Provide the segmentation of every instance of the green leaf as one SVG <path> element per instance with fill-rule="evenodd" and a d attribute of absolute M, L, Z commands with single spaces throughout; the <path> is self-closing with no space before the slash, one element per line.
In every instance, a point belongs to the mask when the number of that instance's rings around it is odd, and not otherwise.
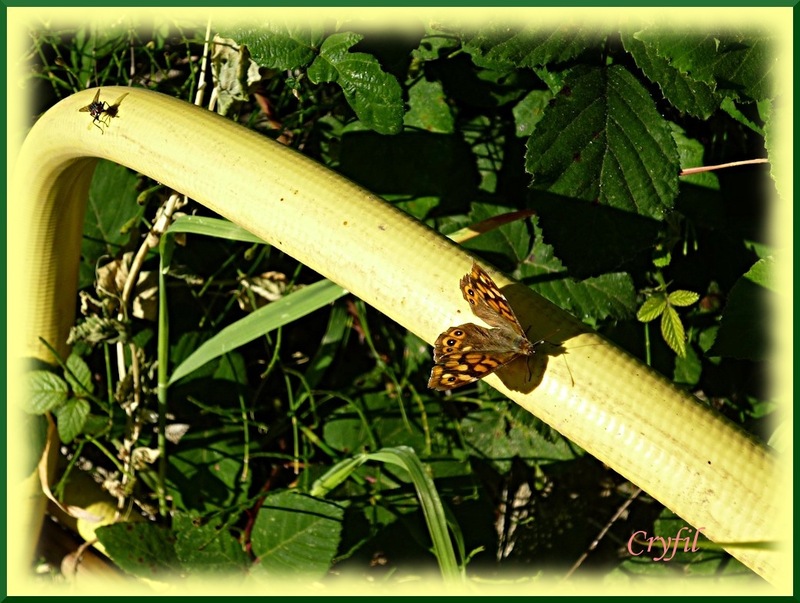
<path fill-rule="evenodd" d="M 404 117 L 404 125 L 435 133 L 449 134 L 453 132 L 454 122 L 452 111 L 447 102 L 442 86 L 440 82 L 430 82 L 421 77 L 408 91 L 409 98 L 408 102 L 409 110 Z"/>
<path fill-rule="evenodd" d="M 773 292 L 778 292 L 777 281 L 775 277 L 775 261 L 771 256 L 757 261 L 744 276 L 751 281 Z"/>
<path fill-rule="evenodd" d="M 676 144 L 680 158 L 680 165 L 682 169 L 703 166 L 705 159 L 705 150 L 701 142 L 687 136 L 686 132 L 677 125 L 671 124 L 673 138 Z M 687 189 L 692 188 L 685 185 L 690 184 L 694 187 L 702 187 L 697 194 L 704 194 L 708 191 L 702 189 L 719 191 L 719 180 L 715 173 L 708 171 L 682 176 L 680 180 L 682 196 L 686 194 Z"/>
<path fill-rule="evenodd" d="M 250 560 L 241 543 L 234 538 L 221 520 L 215 517 L 205 520 L 197 515 L 178 512 L 173 516 L 173 528 L 176 537 L 175 544 L 176 555 L 182 566 L 199 573 L 225 573 L 229 572 L 242 573 L 250 566 Z"/>
<path fill-rule="evenodd" d="M 295 321 L 341 297 L 345 292 L 341 287 L 327 280 L 323 280 L 298 290 L 253 312 L 249 315 L 224 329 L 203 344 L 177 367 L 170 378 L 169 383 L 174 383 L 211 360 L 254 340 L 275 329 Z"/>
<path fill-rule="evenodd" d="M 533 90 L 518 103 L 514 107 L 512 111 L 514 116 L 515 124 L 515 134 L 519 137 L 526 137 L 531 135 L 539 121 L 544 117 L 546 108 L 553 97 L 552 92 L 541 90 Z"/>
<path fill-rule="evenodd" d="M 652 296 L 645 300 L 645 301 L 637 312 L 637 319 L 642 322 L 649 322 L 661 316 L 664 311 L 667 304 L 665 297 L 660 293 Z"/>
<path fill-rule="evenodd" d="M 743 125 L 749 128 L 761 136 L 764 136 L 764 129 L 759 125 L 748 119 L 733 99 L 728 97 L 723 100 L 720 107 L 725 112 L 731 117 Z"/>
<path fill-rule="evenodd" d="M 327 573 L 337 552 L 341 535 L 344 510 L 342 506 L 293 491 L 284 491 L 265 497 L 251 532 L 252 551 L 259 559 L 253 570 L 253 576 L 285 581 L 287 577 L 296 576 L 311 580 L 321 579 Z"/>
<path fill-rule="evenodd" d="M 59 435 L 63 443 L 68 444 L 78 435 L 82 432 L 90 411 L 90 404 L 84 399 L 76 398 L 72 398 L 62 405 L 58 406 L 55 410 Z"/>
<path fill-rule="evenodd" d="M 765 260 L 759 260 L 750 270 L 747 275 L 741 277 L 732 288 L 723 312 L 717 337 L 708 354 L 712 356 L 721 356 L 760 361 L 768 358 L 771 347 L 771 337 L 775 297 L 771 289 L 765 288 L 749 277 L 751 273 L 759 280 L 769 281 L 771 277 L 766 272 L 769 262 L 763 266 L 758 266 Z"/>
<path fill-rule="evenodd" d="M 663 27 L 654 27 L 637 33 L 636 38 L 649 46 L 673 68 L 697 81 L 705 83 L 714 90 L 725 89 L 727 93 L 755 100 L 774 97 L 772 72 L 782 68 L 775 60 L 772 37 L 763 32 L 748 31 L 745 35 L 731 30 L 723 34 L 716 32 L 697 34 L 671 30 Z"/>
<path fill-rule="evenodd" d="M 608 318 L 622 319 L 630 317 L 634 313 L 636 306 L 636 293 L 629 273 L 610 273 L 582 280 L 577 280 L 570 278 L 556 278 L 557 271 L 553 267 L 561 263 L 553 258 L 547 259 L 546 254 L 539 252 L 544 246 L 537 243 L 531 256 L 523 266 L 522 272 L 526 281 L 530 280 L 532 284 L 531 288 L 565 310 L 590 322 L 604 320 Z M 538 274 L 540 278 L 530 277 Z"/>
<path fill-rule="evenodd" d="M 714 85 L 698 80 L 689 73 L 685 72 L 670 64 L 669 60 L 660 54 L 659 49 L 652 38 L 640 39 L 639 33 L 622 33 L 621 38 L 625 49 L 630 53 L 637 65 L 650 80 L 659 86 L 664 97 L 678 109 L 689 114 L 702 119 L 706 119 L 718 108 L 721 96 L 715 93 Z"/>
<path fill-rule="evenodd" d="M 480 253 L 487 253 L 497 256 L 501 255 L 509 260 L 509 268 L 513 269 L 528 257 L 531 246 L 530 228 L 527 220 L 521 219 L 503 225 L 467 242 L 464 247 Z M 514 208 L 495 204 L 473 203 L 469 215 L 471 223 L 477 223 L 514 210 Z"/>
<path fill-rule="evenodd" d="M 508 412 L 498 412 L 491 406 L 468 414 L 461 422 L 461 426 L 465 440 L 473 450 L 480 450 L 483 458 L 491 463 L 500 472 L 510 471 L 513 457 L 536 459 L 536 463 L 545 464 L 574 460 L 578 452 L 571 443 L 524 412 L 519 412 L 516 407 L 509 407 Z M 550 359 L 552 363 L 563 359 Z M 570 361 L 565 357 L 563 361 Z"/>
<path fill-rule="evenodd" d="M 322 27 L 311 24 L 293 25 L 271 21 L 259 27 L 246 27 L 233 30 L 224 34 L 224 37 L 229 37 L 248 47 L 252 59 L 262 66 L 280 70 L 291 70 L 308 65 L 316 57 L 324 37 L 324 31 Z"/>
<path fill-rule="evenodd" d="M 699 382 L 702 372 L 702 363 L 700 358 L 691 345 L 686 348 L 686 354 L 682 357 L 676 355 L 673 377 L 673 382 L 689 387 L 693 387 Z"/>
<path fill-rule="evenodd" d="M 83 359 L 75 353 L 71 353 L 67 360 L 66 365 L 69 370 L 65 372 L 65 379 L 75 394 L 81 396 L 87 393 L 94 393 L 94 385 L 92 378 L 91 370 Z"/>
<path fill-rule="evenodd" d="M 28 396 L 24 402 L 23 410 L 31 414 L 44 414 L 66 403 L 68 396 L 68 385 L 61 377 L 49 371 L 39 370 L 27 373 L 28 389 Z"/>
<path fill-rule="evenodd" d="M 95 533 L 98 539 L 103 545 L 109 556 L 121 569 L 135 576 L 161 581 L 178 574 L 182 569 L 176 557 L 174 548 L 175 538 L 172 531 L 156 524 L 145 522 L 131 522 L 127 523 L 117 523 L 98 528 Z"/>
<path fill-rule="evenodd" d="M 94 281 L 97 262 L 104 255 L 116 256 L 119 249 L 127 245 L 131 236 L 131 225 L 136 223 L 144 213 L 145 208 L 137 203 L 137 176 L 130 170 L 120 165 L 101 160 L 98 164 L 90 187 L 82 239 L 79 289 L 89 287 Z"/>
<path fill-rule="evenodd" d="M 636 294 L 630 273 L 610 273 L 580 281 L 563 281 L 564 288 L 563 293 L 570 302 L 565 306 L 574 314 L 599 321 L 609 318 L 621 319 L 631 316 L 635 308 Z"/>
<path fill-rule="evenodd" d="M 310 360 L 305 370 L 304 380 L 308 387 L 312 389 L 316 388 L 323 376 L 335 361 L 339 354 L 343 354 L 347 341 L 347 336 L 351 327 L 351 319 L 344 304 L 333 304 L 329 318 L 327 328 L 314 355 Z"/>
<path fill-rule="evenodd" d="M 673 205 L 678 189 L 678 155 L 669 124 L 661 117 L 648 93 L 628 71 L 621 67 L 613 66 L 607 69 L 576 68 L 547 110 L 528 143 L 525 168 L 533 175 L 533 187 L 570 198 L 593 202 L 661 220 Z"/>
<path fill-rule="evenodd" d="M 469 53 L 499 66 L 532 67 L 548 64 L 565 62 L 587 51 L 587 49 L 602 43 L 604 36 L 595 28 L 575 26 L 565 26 L 555 31 L 549 28 L 542 28 L 538 24 L 521 28 L 508 26 L 504 23 L 491 23 L 478 29 L 474 34 L 465 34 L 464 39 L 464 50 Z"/>
<path fill-rule="evenodd" d="M 685 290 L 676 290 L 669 293 L 668 298 L 668 303 L 673 306 L 682 307 L 690 306 L 698 301 L 700 296 L 696 292 Z"/>
<path fill-rule="evenodd" d="M 175 509 L 190 510 L 204 513 L 227 509 L 234 505 L 239 504 L 248 496 L 247 490 L 251 474 L 245 480 L 243 470 L 245 449 L 243 444 L 231 436 L 224 427 L 203 429 L 192 429 L 181 439 L 179 448 L 168 456 L 168 466 L 166 480 L 166 485 L 173 496 Z"/>
<path fill-rule="evenodd" d="M 366 53 L 352 53 L 348 50 L 361 40 L 363 36 L 353 33 L 347 32 L 329 36 L 322 45 L 319 55 L 308 69 L 308 76 L 311 83 L 334 82 L 341 87 L 348 103 L 355 112 L 360 121 L 370 128 L 381 134 L 396 134 L 401 131 L 404 107 L 401 87 L 393 76 L 383 71 L 376 58 Z"/>
<path fill-rule="evenodd" d="M 679 316 L 672 306 L 666 305 L 662 315 L 661 326 L 661 330 L 664 340 L 675 353 L 681 357 L 685 356 L 685 351 L 686 345 L 684 328 Z"/>

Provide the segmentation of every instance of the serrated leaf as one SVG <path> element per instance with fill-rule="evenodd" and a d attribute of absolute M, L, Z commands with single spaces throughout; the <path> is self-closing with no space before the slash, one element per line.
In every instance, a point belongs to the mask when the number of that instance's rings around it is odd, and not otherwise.
<path fill-rule="evenodd" d="M 631 317 L 635 309 L 636 294 L 630 275 L 626 273 L 611 273 L 579 281 L 565 279 L 534 285 L 533 289 L 569 312 L 586 320 L 599 321 L 609 318 L 620 319 Z"/>
<path fill-rule="evenodd" d="M 184 567 L 200 572 L 242 572 L 250 565 L 250 561 L 241 544 L 231 534 L 221 520 L 213 518 L 206 521 L 186 513 L 175 513 L 173 520 L 173 528 L 176 537 L 175 544 L 176 556 Z"/>
<path fill-rule="evenodd" d="M 782 141 L 792 133 L 786 132 L 781 120 L 777 118 L 779 114 L 778 108 L 784 105 L 780 99 L 761 102 L 758 105 L 764 121 L 765 141 L 766 152 L 768 157 L 781 156 Z M 776 187 L 778 198 L 783 199 L 791 198 L 791 192 L 787 195 L 787 184 L 789 192 L 791 190 L 793 161 L 776 161 L 770 163 L 770 167 L 772 180 Z"/>
<path fill-rule="evenodd" d="M 23 410 L 31 414 L 42 414 L 53 410 L 66 402 L 68 395 L 68 385 L 61 377 L 49 371 L 38 370 L 27 373 L 28 395 L 24 401 Z"/>
<path fill-rule="evenodd" d="M 58 431 L 61 440 L 66 444 L 70 443 L 75 437 L 81 433 L 91 410 L 88 401 L 78 398 L 72 398 L 62 405 L 58 406 L 55 410 Z"/>
<path fill-rule="evenodd" d="M 307 24 L 299 25 L 291 25 L 283 23 L 270 22 L 261 27 L 246 27 L 232 30 L 223 34 L 248 47 L 252 59 L 261 66 L 281 70 L 290 70 L 306 66 L 313 61 L 324 38 L 324 31 L 321 27 Z"/>
<path fill-rule="evenodd" d="M 676 290 L 669 293 L 668 298 L 668 304 L 679 307 L 684 307 L 689 306 L 695 303 L 699 300 L 699 296 L 696 292 L 685 290 Z"/>
<path fill-rule="evenodd" d="M 348 50 L 361 40 L 362 36 L 349 32 L 330 35 L 322 44 L 319 55 L 308 69 L 307 74 L 311 83 L 336 82 L 342 89 L 347 101 L 362 123 L 381 134 L 395 134 L 401 132 L 404 106 L 401 87 L 395 78 L 383 70 L 375 57 L 365 53 L 352 53 Z"/>
<path fill-rule="evenodd" d="M 661 326 L 661 330 L 664 340 L 677 355 L 681 357 L 685 356 L 685 333 L 684 328 L 679 316 L 673 307 L 666 305 L 662 315 Z"/>
<path fill-rule="evenodd" d="M 656 294 L 646 300 L 639 309 L 636 318 L 641 322 L 649 322 L 662 315 L 667 304 L 665 297 L 661 294 Z"/>
<path fill-rule="evenodd" d="M 659 86 L 664 97 L 679 110 L 702 119 L 706 119 L 718 108 L 721 96 L 715 93 L 713 85 L 696 79 L 689 73 L 684 72 L 672 65 L 653 45 L 651 40 L 646 41 L 639 38 L 637 34 L 623 33 L 621 37 L 625 49 L 630 53 L 637 65 L 650 80 Z"/>
<path fill-rule="evenodd" d="M 572 70 L 571 68 L 561 69 L 549 69 L 546 67 L 534 67 L 533 71 L 546 86 L 549 92 L 554 95 L 558 93 L 563 87 L 567 78 Z"/>
<path fill-rule="evenodd" d="M 174 545 L 175 538 L 171 530 L 150 522 L 131 522 L 129 523 L 118 523 L 97 528 L 95 534 L 104 547 L 107 553 L 120 568 L 133 575 L 154 580 L 163 581 L 176 574 L 182 569 L 175 554 Z"/>
<path fill-rule="evenodd" d="M 596 277 L 588 278 L 573 284 L 569 283 L 571 295 L 579 305 L 570 304 L 576 311 L 580 311 L 583 316 L 589 316 L 597 320 L 604 320 L 608 318 L 622 319 L 630 316 L 635 306 L 636 293 L 629 273 L 609 273 Z"/>
<path fill-rule="evenodd" d="M 723 34 L 716 32 L 697 34 L 683 30 L 676 31 L 661 27 L 654 27 L 637 33 L 636 38 L 648 45 L 673 68 L 709 85 L 715 90 L 723 88 L 754 100 L 760 100 L 773 97 L 772 71 L 779 67 L 772 51 L 772 39 L 764 33 L 750 31 L 745 34 L 730 31 Z"/>
<path fill-rule="evenodd" d="M 65 372 L 65 378 L 71 388 L 77 395 L 81 395 L 94 392 L 94 386 L 92 379 L 91 371 L 86 363 L 81 357 L 72 352 L 68 358 L 66 364 L 69 370 Z"/>
<path fill-rule="evenodd" d="M 266 497 L 253 527 L 251 539 L 253 553 L 258 557 L 258 563 L 254 568 L 254 575 L 263 574 L 270 578 L 284 580 L 290 575 L 300 576 L 310 580 L 321 578 L 327 573 L 336 554 L 341 534 L 344 510 L 342 506 L 292 491 L 284 491 Z"/>
<path fill-rule="evenodd" d="M 591 322 L 610 318 L 628 318 L 634 313 L 636 306 L 636 294 L 630 274 L 624 273 L 608 273 L 582 280 L 570 279 L 560 260 L 554 257 L 552 247 L 542 241 L 540 229 L 536 228 L 533 250 L 520 269 L 522 279 L 531 283 L 531 288 L 562 308 Z"/>
<path fill-rule="evenodd" d="M 723 100 L 720 105 L 720 108 L 728 114 L 732 118 L 743 125 L 749 128 L 761 136 L 764 136 L 764 129 L 745 116 L 745 115 L 733 99 L 728 97 Z"/>
<path fill-rule="evenodd" d="M 596 202 L 660 220 L 673 205 L 678 191 L 678 155 L 669 125 L 660 115 L 648 93 L 630 73 L 622 67 L 613 66 L 607 69 L 576 69 L 570 76 L 561 91 L 547 108 L 545 117 L 538 125 L 529 141 L 526 156 L 526 168 L 533 177 L 533 187 L 570 198 Z"/>
<path fill-rule="evenodd" d="M 480 451 L 483 458 L 491 462 L 501 472 L 510 471 L 513 457 L 536 459 L 543 464 L 572 460 L 576 457 L 576 449 L 557 433 L 551 437 L 545 437 L 548 428 L 542 424 L 538 424 L 529 416 L 518 414 L 512 406 L 508 413 L 502 413 L 490 408 L 470 413 L 461 421 L 461 429 L 466 442 L 476 450 Z"/>
<path fill-rule="evenodd" d="M 555 30 L 542 28 L 537 25 L 521 28 L 512 27 L 505 23 L 491 23 L 478 29 L 475 33 L 463 36 L 465 51 L 486 61 L 490 61 L 496 65 L 534 67 L 554 63 L 565 62 L 577 56 L 593 46 L 600 44 L 605 37 L 595 28 L 587 28 L 570 24 Z"/>

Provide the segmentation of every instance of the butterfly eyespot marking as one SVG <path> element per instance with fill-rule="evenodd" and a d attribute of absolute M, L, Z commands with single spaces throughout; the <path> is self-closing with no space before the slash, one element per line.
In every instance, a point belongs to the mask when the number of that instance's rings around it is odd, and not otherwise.
<path fill-rule="evenodd" d="M 439 336 L 434 345 L 434 365 L 427 387 L 438 390 L 450 390 L 479 380 L 519 358 L 534 356 L 538 343 L 531 342 L 506 298 L 488 274 L 474 262 L 471 271 L 459 280 L 459 286 L 464 300 L 470 304 L 472 313 L 494 329 L 470 323 L 448 329 Z"/>

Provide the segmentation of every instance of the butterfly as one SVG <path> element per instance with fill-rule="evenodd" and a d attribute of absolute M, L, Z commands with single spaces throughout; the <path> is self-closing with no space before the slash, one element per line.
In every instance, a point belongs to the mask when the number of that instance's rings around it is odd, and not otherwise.
<path fill-rule="evenodd" d="M 531 342 L 505 297 L 491 278 L 477 263 L 473 263 L 471 271 L 460 280 L 460 287 L 464 298 L 470 305 L 475 315 L 494 328 L 490 329 L 471 323 L 451 327 L 439 335 L 434 345 L 434 364 L 428 384 L 429 388 L 442 391 L 456 388 L 473 382 L 494 372 L 518 358 L 532 356 L 543 341 Z"/>

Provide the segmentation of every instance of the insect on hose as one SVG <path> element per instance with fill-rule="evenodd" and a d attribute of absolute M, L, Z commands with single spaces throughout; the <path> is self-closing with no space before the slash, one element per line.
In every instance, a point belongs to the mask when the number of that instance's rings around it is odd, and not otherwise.
<path fill-rule="evenodd" d="M 100 124 L 105 125 L 107 128 L 110 124 L 110 119 L 118 116 L 119 106 L 122 101 L 129 93 L 124 93 L 116 100 L 114 104 L 109 105 L 106 101 L 100 101 L 99 98 L 101 90 L 98 89 L 92 102 L 85 106 L 79 109 L 79 112 L 88 112 L 93 119 L 90 125 L 95 125 L 103 134 L 104 131 Z"/>
<path fill-rule="evenodd" d="M 508 301 L 491 278 L 477 263 L 473 263 L 472 270 L 460 280 L 460 287 L 464 298 L 471 306 L 473 313 L 495 329 L 488 329 L 472 323 L 468 323 L 449 328 L 438 337 L 434 345 L 434 365 L 427 387 L 437 390 L 449 390 L 471 383 L 492 373 L 516 359 L 535 355 L 536 347 L 545 341 L 530 342 Z"/>

